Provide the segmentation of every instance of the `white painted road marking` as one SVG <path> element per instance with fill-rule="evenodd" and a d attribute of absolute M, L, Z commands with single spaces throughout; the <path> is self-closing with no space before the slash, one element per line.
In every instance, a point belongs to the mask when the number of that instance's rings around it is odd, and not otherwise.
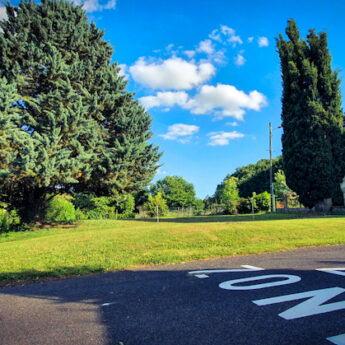
<path fill-rule="evenodd" d="M 303 299 L 308 299 L 303 302 L 279 314 L 279 316 L 287 320 L 291 320 L 334 311 L 345 310 L 345 300 L 337 302 L 325 304 L 324 303 L 345 292 L 345 289 L 340 287 L 329 288 L 298 293 L 251 301 L 256 305 L 261 306 L 298 300 Z M 301 278 L 295 275 L 277 274 L 267 275 L 243 278 L 223 282 L 219 284 L 219 288 L 230 290 L 253 290 L 282 285 L 290 284 L 299 282 Z M 246 269 L 232 269 L 214 270 L 192 271 L 187 274 L 203 279 L 208 278 L 210 273 L 228 273 L 262 271 L 266 269 L 248 265 L 241 265 Z M 345 276 L 345 267 L 337 268 L 323 268 L 315 269 L 319 271 L 341 276 Z M 326 339 L 336 345 L 345 345 L 345 333 L 339 335 L 330 337 Z M 239 286 L 234 284 L 246 283 L 254 281 L 275 278 L 284 278 L 283 280 L 267 283 Z"/>
<path fill-rule="evenodd" d="M 327 338 L 327 340 L 333 343 L 333 344 L 340 345 L 345 345 L 345 334 L 340 334 L 342 335 L 339 335 L 332 337 Z"/>
<path fill-rule="evenodd" d="M 323 268 L 315 269 L 318 271 L 334 274 L 342 276 L 345 276 L 345 272 L 342 271 L 345 271 L 345 267 L 340 267 L 342 268 Z"/>
<path fill-rule="evenodd" d="M 188 275 L 191 275 L 201 279 L 210 277 L 208 275 L 208 274 L 215 273 L 226 273 L 233 272 L 231 273 L 242 272 L 248 272 L 261 271 L 265 269 L 249 265 L 242 265 L 240 266 L 245 268 L 243 269 L 230 269 L 210 270 L 204 270 L 194 271 L 188 272 Z"/>
<path fill-rule="evenodd" d="M 107 303 L 101 304 L 101 306 L 107 306 L 119 303 L 117 302 L 111 302 Z"/>
<path fill-rule="evenodd" d="M 253 301 L 256 305 L 261 306 L 297 300 L 306 298 L 310 297 L 309 299 L 279 314 L 279 316 L 287 320 L 295 319 L 323 313 L 345 309 L 345 301 L 336 302 L 327 304 L 322 304 L 327 301 L 345 292 L 345 289 L 338 287 L 332 287 L 334 288 L 329 288 L 293 294 L 258 300 Z"/>
<path fill-rule="evenodd" d="M 298 276 L 294 275 L 276 274 L 271 275 L 267 275 L 245 278 L 232 280 L 224 282 L 218 285 L 220 288 L 230 290 L 252 290 L 265 288 L 277 286 L 290 284 L 298 282 L 302 279 Z M 236 286 L 235 284 L 245 283 L 248 282 L 262 280 L 273 279 L 275 278 L 282 278 L 283 280 L 278 281 L 259 284 L 241 286 Z"/>

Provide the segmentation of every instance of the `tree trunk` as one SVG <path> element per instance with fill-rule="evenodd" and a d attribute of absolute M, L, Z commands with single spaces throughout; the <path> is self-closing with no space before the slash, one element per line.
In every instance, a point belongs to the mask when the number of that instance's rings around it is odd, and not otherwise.
<path fill-rule="evenodd" d="M 47 201 L 46 196 L 47 192 L 45 188 L 37 188 L 37 189 L 26 192 L 28 193 L 24 197 L 24 206 L 21 211 L 21 217 L 24 222 L 29 223 L 43 220 Z"/>

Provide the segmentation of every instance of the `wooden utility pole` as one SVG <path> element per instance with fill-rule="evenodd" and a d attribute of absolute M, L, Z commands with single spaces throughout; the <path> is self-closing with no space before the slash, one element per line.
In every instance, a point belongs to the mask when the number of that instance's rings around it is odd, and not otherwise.
<path fill-rule="evenodd" d="M 273 177 L 273 173 L 272 158 L 272 125 L 270 121 L 269 124 L 269 145 L 270 163 L 270 184 L 271 202 L 271 212 L 275 212 L 274 197 Z"/>

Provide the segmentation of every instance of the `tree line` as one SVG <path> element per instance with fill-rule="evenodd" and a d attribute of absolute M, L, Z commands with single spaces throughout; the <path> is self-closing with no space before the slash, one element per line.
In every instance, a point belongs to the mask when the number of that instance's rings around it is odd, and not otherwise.
<path fill-rule="evenodd" d="M 16 224 L 60 217 L 54 212 L 59 209 L 77 219 L 104 217 L 132 217 L 135 206 L 145 205 L 148 212 L 162 203 L 162 208 L 191 207 L 202 209 L 212 203 L 223 203 L 225 212 L 231 213 L 261 199 L 264 208 L 269 188 L 268 159 L 237 169 L 218 186 L 214 196 L 203 201 L 196 198 L 193 185 L 179 176 L 169 176 L 148 187 L 159 167 L 160 152 L 158 147 L 151 143 L 151 117 L 126 88 L 127 84 L 116 62 L 112 62 L 113 48 L 104 38 L 104 31 L 97 28 L 93 22 L 89 23 L 82 7 L 65 0 L 43 0 L 39 3 L 23 0 L 18 6 L 6 5 L 7 19 L 0 22 L 0 203 L 2 224 Z M 336 199 L 339 194 L 339 184 L 345 175 L 345 153 L 344 116 L 341 107 L 340 80 L 336 71 L 332 71 L 326 31 L 318 34 L 311 29 L 306 39 L 301 38 L 296 23 L 290 19 L 286 30 L 287 40 L 280 34 L 276 40 L 280 58 L 283 86 L 282 105 L 283 155 L 273 161 L 273 172 L 286 182 L 286 188 L 295 192 L 306 207 L 323 207 L 325 200 Z"/>

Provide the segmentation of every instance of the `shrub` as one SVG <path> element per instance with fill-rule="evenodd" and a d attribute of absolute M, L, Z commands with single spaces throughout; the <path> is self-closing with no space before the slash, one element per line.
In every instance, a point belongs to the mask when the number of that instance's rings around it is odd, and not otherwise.
<path fill-rule="evenodd" d="M 104 213 L 100 210 L 96 209 L 91 209 L 93 210 L 90 210 L 86 213 L 87 219 L 94 219 L 92 220 L 102 219 L 106 218 Z"/>
<path fill-rule="evenodd" d="M 88 215 L 81 210 L 82 209 L 77 208 L 75 211 L 75 216 L 76 220 L 84 220 L 88 219 Z"/>
<path fill-rule="evenodd" d="M 238 212 L 241 214 L 247 214 L 252 212 L 252 208 L 251 201 L 247 198 L 240 198 L 238 208 Z"/>
<path fill-rule="evenodd" d="M 254 211 L 254 213 L 258 212 L 259 210 L 257 203 L 257 196 L 255 192 L 253 192 L 252 196 L 247 198 L 242 198 L 240 199 L 240 203 L 238 207 L 238 212 L 242 214 L 246 214 L 251 213 Z"/>
<path fill-rule="evenodd" d="M 90 219 L 115 218 L 115 207 L 113 206 L 109 206 L 112 204 L 113 200 L 111 197 L 107 197 L 104 196 L 100 197 L 94 197 L 92 200 L 94 204 L 94 209 L 90 210 L 88 214 Z M 90 217 L 91 214 L 92 217 Z"/>
<path fill-rule="evenodd" d="M 124 199 L 119 205 L 120 210 L 121 214 L 119 216 L 120 219 L 133 218 L 134 218 L 135 200 L 133 196 L 129 194 L 127 195 L 126 195 Z"/>
<path fill-rule="evenodd" d="M 66 197 L 66 195 L 57 195 L 52 198 L 48 203 L 46 210 L 45 216 L 45 220 L 54 222 L 58 222 L 67 223 L 72 222 L 76 220 L 75 210 L 74 206 L 70 200 L 70 196 Z"/>
<path fill-rule="evenodd" d="M 203 210 L 204 210 L 205 206 L 203 200 L 199 199 L 195 199 L 194 204 L 194 215 L 201 215 Z"/>
<path fill-rule="evenodd" d="M 78 214 L 83 217 L 82 212 L 86 218 L 79 218 L 82 219 L 115 219 L 116 217 L 120 219 L 133 218 L 134 216 L 135 203 L 133 195 L 121 195 L 117 193 L 110 197 L 103 196 L 101 197 L 96 197 L 92 194 L 79 193 L 75 195 L 74 202 L 75 207 L 79 209 Z M 119 214 L 116 214 L 116 209 Z"/>
<path fill-rule="evenodd" d="M 16 231 L 20 230 L 21 226 L 21 220 L 16 210 L 8 211 L 4 208 L 0 208 L 0 233 L 3 233 L 11 231 Z"/>
<path fill-rule="evenodd" d="M 94 205 L 93 199 L 95 196 L 94 194 L 78 193 L 74 195 L 74 198 L 73 203 L 76 209 L 79 209 L 83 211 L 84 212 L 91 209 L 95 208 L 95 203 Z"/>
<path fill-rule="evenodd" d="M 156 216 L 156 208 L 158 204 L 158 210 L 159 216 L 163 216 L 167 215 L 169 211 L 167 205 L 166 201 L 162 196 L 161 192 L 158 192 L 154 197 L 150 195 L 148 201 L 149 202 L 146 202 L 144 206 L 149 216 L 154 217 Z"/>
<path fill-rule="evenodd" d="M 271 194 L 266 191 L 262 193 L 257 195 L 256 196 L 256 201 L 257 207 L 259 211 L 268 211 L 270 210 L 271 198 Z"/>

